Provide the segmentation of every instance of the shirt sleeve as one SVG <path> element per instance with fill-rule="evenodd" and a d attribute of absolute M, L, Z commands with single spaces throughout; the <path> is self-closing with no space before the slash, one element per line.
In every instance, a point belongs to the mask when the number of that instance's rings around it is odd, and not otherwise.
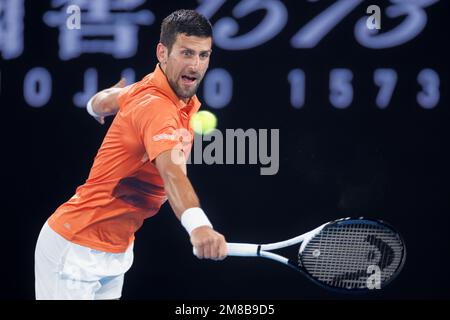
<path fill-rule="evenodd" d="M 132 88 L 133 88 L 134 84 L 132 84 L 123 88 L 116 98 L 116 100 L 119 106 L 119 109 L 122 109 L 122 107 L 126 102 L 129 96 L 129 93 Z"/>
<path fill-rule="evenodd" d="M 171 110 L 171 106 L 163 105 L 151 105 L 143 108 L 134 116 L 134 121 L 145 147 L 149 160 L 152 161 L 161 153 L 173 149 L 182 149 L 181 137 L 179 133 L 179 126 L 176 113 Z"/>

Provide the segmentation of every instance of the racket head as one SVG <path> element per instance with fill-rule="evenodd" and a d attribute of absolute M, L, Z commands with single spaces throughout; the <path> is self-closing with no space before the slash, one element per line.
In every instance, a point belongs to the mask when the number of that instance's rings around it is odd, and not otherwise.
<path fill-rule="evenodd" d="M 326 288 L 343 292 L 366 292 L 375 289 L 382 289 L 398 276 L 404 265 L 406 258 L 406 247 L 402 236 L 389 224 L 381 220 L 361 218 L 345 218 L 327 223 L 308 235 L 300 247 L 298 255 L 298 261 L 289 261 L 309 278 L 318 284 Z"/>

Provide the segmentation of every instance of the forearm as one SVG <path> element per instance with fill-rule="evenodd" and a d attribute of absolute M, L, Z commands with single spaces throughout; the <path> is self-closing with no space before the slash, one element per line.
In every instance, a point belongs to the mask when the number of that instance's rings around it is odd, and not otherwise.
<path fill-rule="evenodd" d="M 117 99 L 117 97 L 123 89 L 125 85 L 125 80 L 121 79 L 117 84 L 110 88 L 105 89 L 101 91 L 96 94 L 88 101 L 87 108 L 88 113 L 92 116 L 98 121 L 102 124 L 104 124 L 104 117 L 116 114 L 119 109 L 119 105 Z"/>
<path fill-rule="evenodd" d="M 201 258 L 222 259 L 226 257 L 227 249 L 225 238 L 221 234 L 214 230 L 211 223 L 206 215 L 200 207 L 198 198 L 189 180 L 186 175 L 186 165 L 183 161 L 184 157 L 182 151 L 173 149 L 162 153 L 155 158 L 155 164 L 164 182 L 164 187 L 170 204 L 175 214 L 189 234 L 191 242 L 195 249 L 197 257 Z"/>
<path fill-rule="evenodd" d="M 99 92 L 92 97 L 92 111 L 97 115 L 102 116 L 106 116 L 111 115 L 116 113 L 119 108 L 118 103 L 116 99 L 122 88 L 109 88 Z"/>
<path fill-rule="evenodd" d="M 189 180 L 185 174 L 180 170 L 175 170 L 171 171 L 163 172 L 162 177 L 164 181 L 164 185 L 168 200 L 177 218 L 181 220 L 181 216 L 187 209 L 195 207 L 201 207 L 197 196 Z"/>

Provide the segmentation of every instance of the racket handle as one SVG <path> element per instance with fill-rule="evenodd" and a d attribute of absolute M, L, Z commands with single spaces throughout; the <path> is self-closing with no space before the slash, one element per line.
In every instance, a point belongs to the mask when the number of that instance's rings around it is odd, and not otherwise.
<path fill-rule="evenodd" d="M 227 243 L 227 246 L 228 256 L 258 256 L 258 245 L 254 244 L 238 243 Z M 193 248 L 193 254 L 197 257 L 197 253 L 195 248 Z"/>
<path fill-rule="evenodd" d="M 258 249 L 259 245 L 255 244 L 239 243 L 229 243 L 227 244 L 228 250 L 228 256 L 258 256 Z"/>

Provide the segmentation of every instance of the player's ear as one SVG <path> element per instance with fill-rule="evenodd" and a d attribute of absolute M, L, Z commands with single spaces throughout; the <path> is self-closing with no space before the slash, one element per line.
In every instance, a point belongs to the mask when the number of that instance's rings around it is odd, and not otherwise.
<path fill-rule="evenodd" d="M 167 63 L 168 55 L 168 48 L 164 45 L 162 43 L 158 43 L 156 50 L 156 53 L 158 61 L 163 65 L 164 65 Z"/>

